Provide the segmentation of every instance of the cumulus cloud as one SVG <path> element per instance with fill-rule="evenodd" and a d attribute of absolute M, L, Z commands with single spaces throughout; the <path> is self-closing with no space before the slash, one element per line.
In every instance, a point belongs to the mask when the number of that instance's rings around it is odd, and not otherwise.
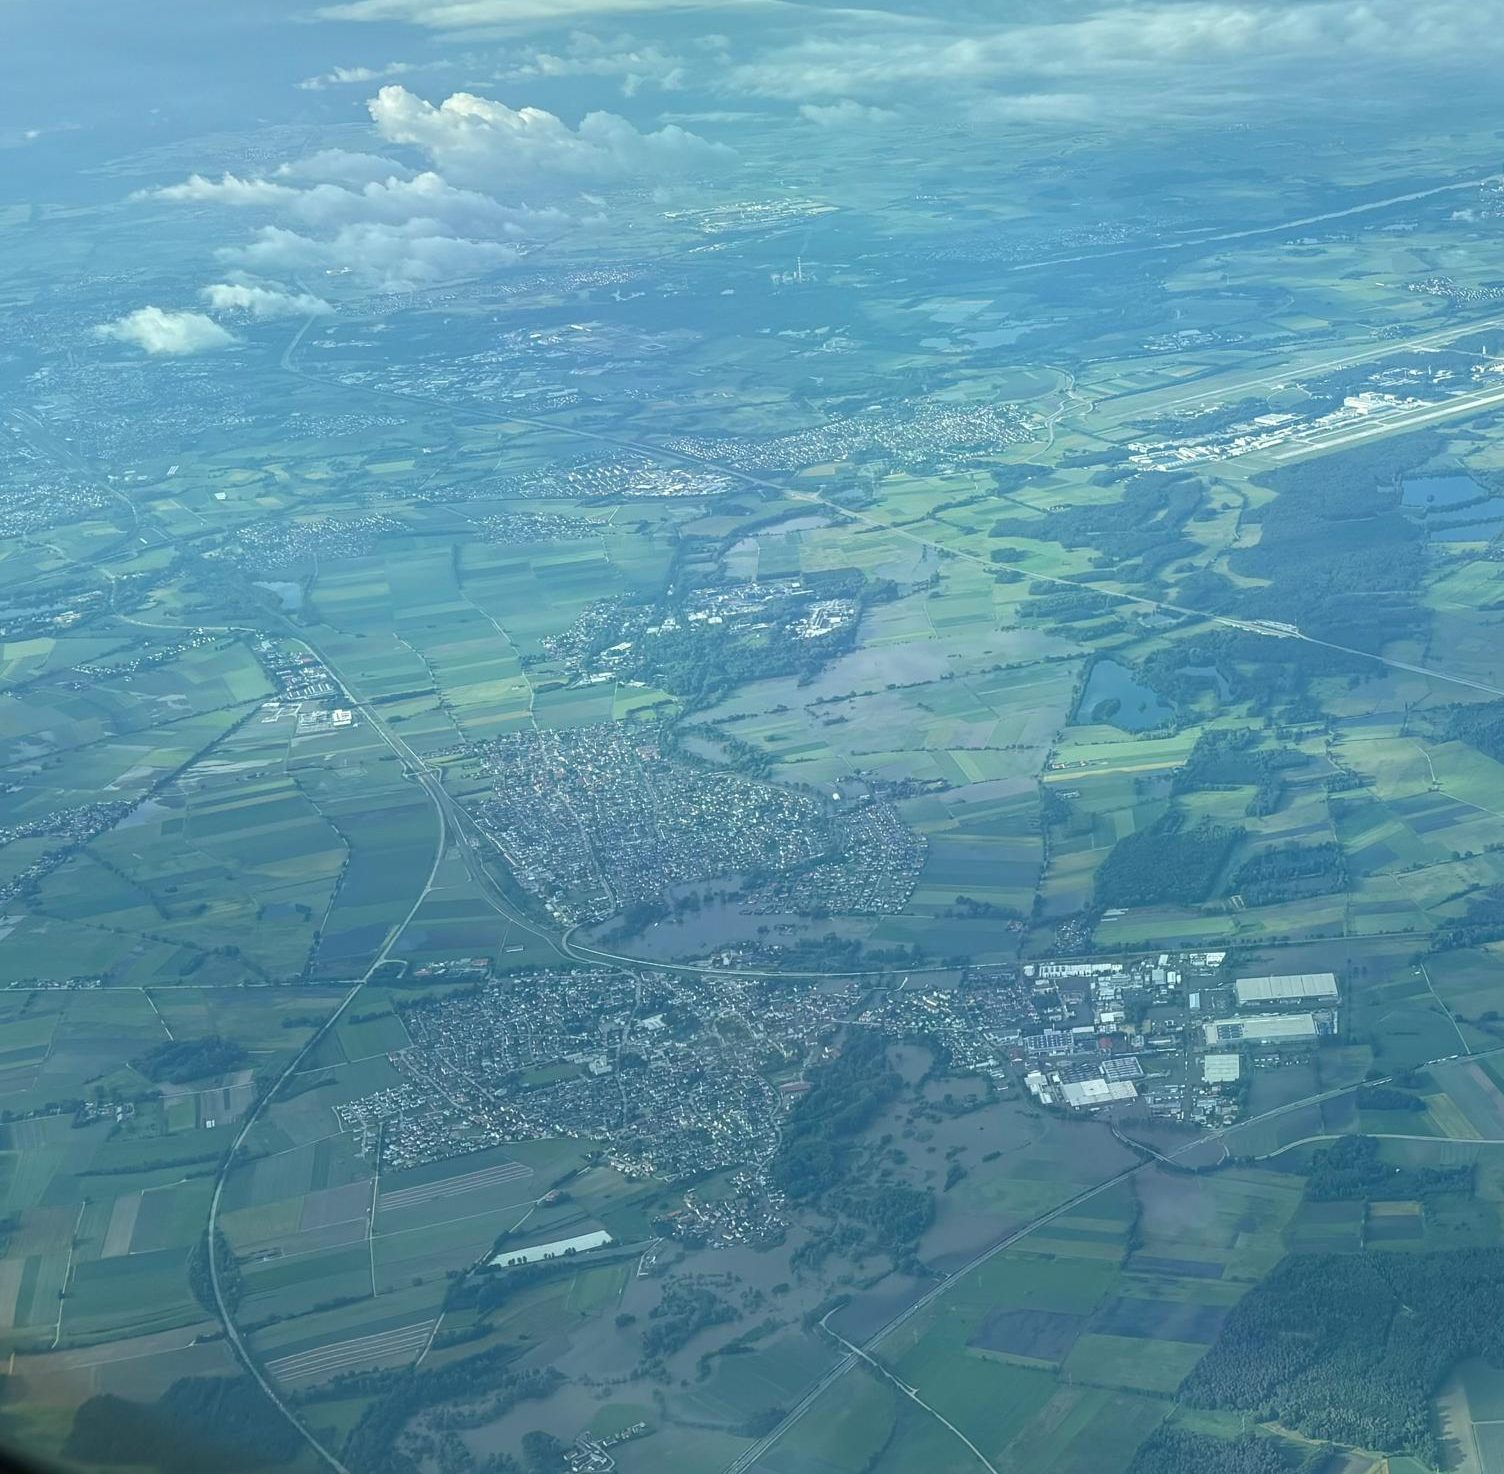
<path fill-rule="evenodd" d="M 110 322 L 99 324 L 94 333 L 101 338 L 134 345 L 153 355 L 183 356 L 228 346 L 236 341 L 234 335 L 207 315 L 192 311 L 170 311 L 154 306 L 145 306 Z"/>
<path fill-rule="evenodd" d="M 415 219 L 398 224 L 363 222 L 346 225 L 324 239 L 276 226 L 263 226 L 249 244 L 221 249 L 220 260 L 247 271 L 272 274 L 321 273 L 346 276 L 362 287 L 384 290 L 406 290 L 474 276 L 515 262 L 520 255 L 517 245 L 504 241 L 458 237 L 431 221 Z"/>
<path fill-rule="evenodd" d="M 296 219 L 313 228 L 328 229 L 360 221 L 400 224 L 418 217 L 464 233 L 493 232 L 515 235 L 530 227 L 560 228 L 571 220 L 562 210 L 506 206 L 483 192 L 455 187 L 433 170 L 411 176 L 369 181 L 357 188 L 325 182 L 302 188 L 258 178 L 242 178 L 228 174 L 216 182 L 194 174 L 186 183 L 144 192 L 141 198 L 258 207 Z"/>
<path fill-rule="evenodd" d="M 150 190 L 138 191 L 132 198 L 197 203 L 212 203 L 235 207 L 266 206 L 284 203 L 294 198 L 299 191 L 263 178 L 245 178 L 226 172 L 216 181 L 196 173 L 183 182 Z"/>
<path fill-rule="evenodd" d="M 539 210 L 504 205 L 480 191 L 458 188 L 433 171 L 426 171 L 411 178 L 368 183 L 357 191 L 327 184 L 313 187 L 290 203 L 291 213 L 311 226 L 326 228 L 360 220 L 398 224 L 418 217 L 466 233 L 491 232 L 516 235 L 540 224 L 555 229 L 569 222 L 569 217 L 560 210 Z"/>
<path fill-rule="evenodd" d="M 397 160 L 381 155 L 337 149 L 321 150 L 297 160 L 284 163 L 275 170 L 275 177 L 311 183 L 331 183 L 355 186 L 397 178 L 407 178 L 414 172 Z"/>
<path fill-rule="evenodd" d="M 415 69 L 411 64 L 398 62 L 391 62 L 382 67 L 374 68 L 365 66 L 345 67 L 335 67 L 329 72 L 304 79 L 296 84 L 300 90 L 319 91 L 340 85 L 363 84 L 408 74 Z"/>
<path fill-rule="evenodd" d="M 291 293 L 284 288 L 241 282 L 219 282 L 201 288 L 200 295 L 213 310 L 228 312 L 244 312 L 258 321 L 293 316 L 327 315 L 333 311 L 331 304 L 321 298 L 307 292 Z"/>
<path fill-rule="evenodd" d="M 595 181 L 698 172 L 721 165 L 734 156 L 731 150 L 672 124 L 652 133 L 641 132 L 626 119 L 604 112 L 589 113 L 574 130 L 553 114 L 530 106 L 519 109 L 465 92 L 453 94 L 436 107 L 397 84 L 382 87 L 368 106 L 379 133 L 389 142 L 413 145 L 424 151 L 442 173 L 472 184 L 558 180 Z"/>
<path fill-rule="evenodd" d="M 800 106 L 799 113 L 804 120 L 822 127 L 845 127 L 889 122 L 897 118 L 898 114 L 889 109 L 863 104 L 849 98 L 845 98 L 828 105 L 807 103 Z"/>

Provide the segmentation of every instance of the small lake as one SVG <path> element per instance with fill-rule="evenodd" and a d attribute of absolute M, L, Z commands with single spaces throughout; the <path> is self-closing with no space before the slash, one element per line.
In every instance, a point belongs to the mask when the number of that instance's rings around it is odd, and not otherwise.
<path fill-rule="evenodd" d="M 303 590 L 299 583 L 287 581 L 257 581 L 255 586 L 269 591 L 279 599 L 283 612 L 291 612 L 301 609 L 303 601 Z"/>
<path fill-rule="evenodd" d="M 1077 723 L 1106 722 L 1128 731 L 1143 731 L 1163 725 L 1174 715 L 1174 708 L 1168 705 L 1151 689 L 1140 683 L 1128 668 L 1113 660 L 1104 659 L 1096 662 L 1093 666 L 1074 718 Z"/>
<path fill-rule="evenodd" d="M 1439 476 L 1408 478 L 1403 483 L 1402 506 L 1409 508 L 1443 508 L 1472 500 L 1481 495 L 1484 489 L 1470 477 L 1462 474 L 1449 474 Z"/>
<path fill-rule="evenodd" d="M 1428 524 L 1429 538 L 1437 542 L 1489 542 L 1504 528 L 1504 505 L 1494 500 L 1469 510 L 1468 517 L 1480 520 L 1469 520 L 1461 518 L 1438 525 Z"/>

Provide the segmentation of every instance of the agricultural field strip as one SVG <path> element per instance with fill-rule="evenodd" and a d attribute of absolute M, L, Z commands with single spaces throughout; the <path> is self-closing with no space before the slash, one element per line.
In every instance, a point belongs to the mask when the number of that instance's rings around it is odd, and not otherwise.
<path fill-rule="evenodd" d="M 452 836 L 447 794 L 407 746 L 394 738 L 386 724 L 370 714 L 365 703 L 351 703 L 367 713 L 375 731 L 398 758 L 411 762 L 421 785 L 433 804 L 437 828 L 434 857 L 423 885 L 406 914 L 390 931 L 365 974 L 358 979 L 320 1027 L 314 1031 L 271 1086 L 258 1097 L 246 1115 L 215 1176 L 206 1230 L 212 1246 L 231 1165 L 265 1108 L 321 1042 L 335 1031 L 341 1018 L 391 954 L 396 943 L 434 888 Z M 345 1465 L 286 1402 L 251 1355 L 224 1294 L 217 1253 L 208 1254 L 211 1288 L 215 1309 L 231 1349 L 282 1416 L 335 1474 L 350 1474 Z M 310 317 L 286 350 L 287 355 L 315 319 Z M 300 642 L 316 656 L 320 653 L 305 642 Z M 460 848 L 468 856 L 468 847 L 462 843 Z"/>
<path fill-rule="evenodd" d="M 189 1349 L 197 1343 L 203 1326 L 193 1325 L 182 1329 L 189 1338 L 179 1344 L 132 1352 L 124 1355 L 111 1355 L 111 1349 L 121 1344 L 129 1345 L 133 1342 L 106 1342 L 71 1352 L 64 1351 L 53 1353 L 56 1365 L 69 1371 L 80 1371 L 102 1366 L 114 1366 L 134 1361 L 145 1360 Z M 156 1339 L 149 1336 L 143 1339 Z"/>
<path fill-rule="evenodd" d="M 1001 1474 L 996 1467 L 964 1432 L 920 1396 L 917 1388 L 904 1382 L 889 1368 L 874 1356 L 832 1330 L 827 1323 L 832 1312 L 828 1312 L 819 1324 L 844 1348 L 847 1353 L 863 1360 L 877 1373 L 892 1384 L 915 1404 L 933 1417 L 967 1447 L 989 1474 Z"/>
<path fill-rule="evenodd" d="M 378 1210 L 402 1208 L 437 1197 L 452 1196 L 489 1186 L 531 1176 L 533 1170 L 520 1163 L 504 1163 L 463 1176 L 381 1193 L 377 1204 Z"/>
<path fill-rule="evenodd" d="M 491 1207 L 475 1212 L 394 1229 L 377 1229 L 368 1235 L 345 1239 L 309 1248 L 284 1250 L 264 1262 L 270 1265 L 321 1255 L 339 1254 L 368 1239 L 373 1246 L 417 1234 L 430 1234 L 438 1230 L 479 1219 L 491 1219 L 500 1211 L 526 1205 L 527 1211 L 523 1221 L 538 1209 L 538 1200 L 526 1199 Z M 363 1214 L 322 1225 L 317 1229 L 299 1230 L 298 1233 L 317 1233 L 357 1223 L 370 1225 L 370 1215 Z M 508 1231 L 514 1233 L 520 1222 Z"/>
<path fill-rule="evenodd" d="M 415 1353 L 423 1348 L 437 1322 L 436 1317 L 406 1326 L 330 1344 L 311 1350 L 292 1354 L 266 1363 L 267 1370 L 282 1381 L 295 1380 L 344 1369 L 352 1365 L 361 1364 L 375 1357 L 392 1356 Z"/>

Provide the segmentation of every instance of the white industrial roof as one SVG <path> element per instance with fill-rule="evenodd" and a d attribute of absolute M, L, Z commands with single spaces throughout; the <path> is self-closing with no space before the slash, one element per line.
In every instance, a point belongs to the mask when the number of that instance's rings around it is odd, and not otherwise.
<path fill-rule="evenodd" d="M 1136 1086 L 1130 1081 L 1108 1081 L 1097 1077 L 1081 1081 L 1065 1083 L 1060 1088 L 1068 1105 L 1078 1108 L 1097 1106 L 1120 1100 L 1130 1100 L 1136 1098 L 1138 1093 Z"/>
<path fill-rule="evenodd" d="M 1216 1053 L 1203 1056 L 1203 1078 L 1208 1083 L 1227 1083 L 1237 1081 L 1240 1076 L 1240 1056 L 1235 1053 Z"/>
<path fill-rule="evenodd" d="M 1317 1030 L 1314 1016 L 1308 1013 L 1292 1014 L 1257 1015 L 1216 1020 L 1203 1025 L 1205 1041 L 1210 1045 L 1233 1043 L 1243 1039 L 1252 1041 L 1288 1038 L 1314 1038 Z"/>
<path fill-rule="evenodd" d="M 1239 1006 L 1283 1000 L 1316 998 L 1323 999 L 1335 999 L 1338 995 L 1337 980 L 1331 972 L 1274 976 L 1251 977 L 1238 979 L 1235 986 Z"/>

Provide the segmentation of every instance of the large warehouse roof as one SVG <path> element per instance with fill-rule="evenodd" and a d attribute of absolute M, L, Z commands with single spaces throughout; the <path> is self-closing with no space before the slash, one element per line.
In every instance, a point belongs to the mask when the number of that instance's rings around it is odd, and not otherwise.
<path fill-rule="evenodd" d="M 1338 995 L 1337 980 L 1331 972 L 1289 975 L 1252 977 L 1237 980 L 1235 987 L 1239 1006 L 1309 999 L 1335 999 Z"/>
<path fill-rule="evenodd" d="M 1134 1099 L 1137 1095 L 1137 1089 L 1131 1081 L 1107 1081 L 1097 1077 L 1082 1081 L 1065 1083 L 1061 1087 L 1062 1094 L 1069 1105 L 1078 1108 L 1089 1108 L 1117 1101 Z"/>
<path fill-rule="evenodd" d="M 1293 1014 L 1261 1015 L 1217 1020 L 1203 1025 L 1206 1044 L 1213 1046 L 1246 1040 L 1251 1042 L 1284 1039 L 1314 1039 L 1318 1033 L 1315 1018 L 1309 1013 Z"/>

